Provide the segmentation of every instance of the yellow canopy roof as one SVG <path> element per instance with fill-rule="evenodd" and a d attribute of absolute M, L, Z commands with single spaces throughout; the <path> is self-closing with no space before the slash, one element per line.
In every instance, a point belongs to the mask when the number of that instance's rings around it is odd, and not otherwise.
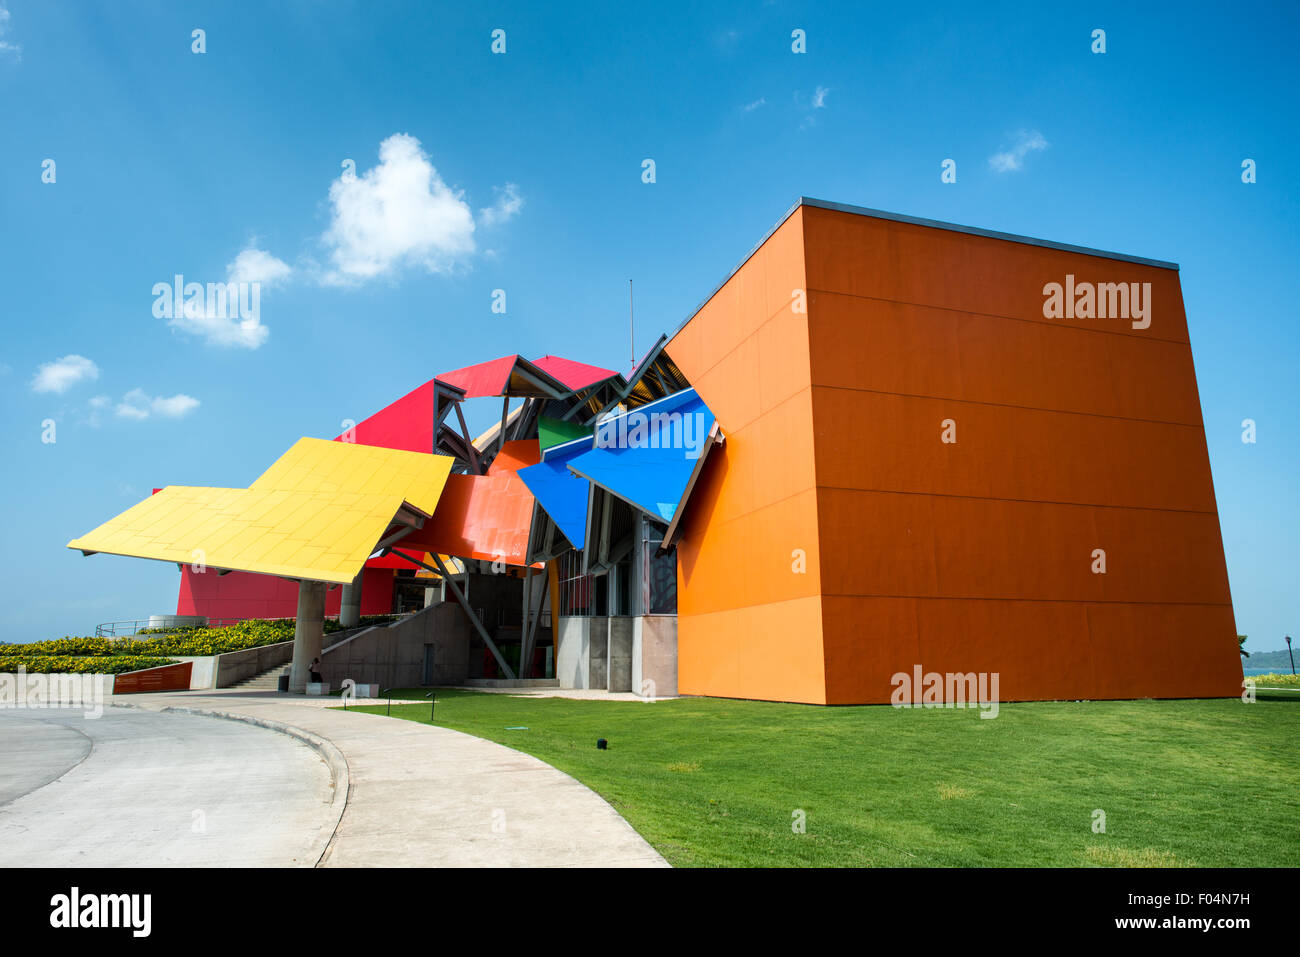
<path fill-rule="evenodd" d="M 235 570 L 338 583 L 350 583 L 404 509 L 411 519 L 432 514 L 453 463 L 452 457 L 305 438 L 301 439 L 247 489 L 170 486 L 67 545 L 87 553 L 98 552 L 202 565 L 217 570 Z"/>
<path fill-rule="evenodd" d="M 432 515 L 454 460 L 450 457 L 303 437 L 250 485 L 252 489 L 313 492 L 336 492 L 349 491 L 400 496 L 425 514 Z"/>

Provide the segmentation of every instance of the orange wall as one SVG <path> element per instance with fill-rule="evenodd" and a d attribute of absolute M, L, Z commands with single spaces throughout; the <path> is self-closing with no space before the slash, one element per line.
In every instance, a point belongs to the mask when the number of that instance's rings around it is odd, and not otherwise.
<path fill-rule="evenodd" d="M 809 356 L 813 413 L 826 702 L 888 702 L 893 673 L 913 670 L 999 672 L 1001 699 L 1229 696 L 1240 692 L 1241 671 L 1215 500 L 1178 276 L 1173 270 L 823 209 L 801 207 L 809 296 Z M 1043 285 L 1064 281 L 1068 272 L 1079 282 L 1151 282 L 1151 327 L 1138 331 L 1125 319 L 1045 319 Z M 1107 574 L 1091 573 L 1093 548 L 1106 549 Z M 942 419 L 957 422 L 957 444 L 940 442 Z"/>
<path fill-rule="evenodd" d="M 678 685 L 683 694 L 825 703 L 817 508 L 807 314 L 793 312 L 794 290 L 805 287 L 802 214 L 797 210 L 667 345 L 667 351 L 718 418 L 727 436 L 724 445 L 711 454 L 694 491 L 678 546 Z M 796 548 L 805 554 L 806 571 L 792 572 Z"/>
<path fill-rule="evenodd" d="M 1002 700 L 1236 695 L 1241 669 L 1200 406 L 1177 271 L 1101 257 L 805 206 L 798 208 L 670 342 L 666 349 L 716 415 L 728 438 L 707 463 L 693 495 L 679 544 L 678 688 L 688 694 L 826 703 L 887 702 L 897 672 L 998 672 Z M 1129 319 L 1044 319 L 1043 286 L 1069 274 L 1079 282 L 1151 282 L 1152 325 L 1134 330 Z M 957 444 L 941 443 L 941 421 L 957 421 Z M 1106 550 L 1107 574 L 1092 574 L 1094 548 Z M 807 289 L 807 314 L 791 309 L 795 289 Z M 806 572 L 791 568 L 797 548 L 806 554 Z"/>

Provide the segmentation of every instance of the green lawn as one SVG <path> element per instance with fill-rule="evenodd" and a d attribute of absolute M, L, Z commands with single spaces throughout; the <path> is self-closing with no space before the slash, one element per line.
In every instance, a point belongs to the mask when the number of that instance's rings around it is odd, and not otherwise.
<path fill-rule="evenodd" d="M 980 719 L 978 711 L 812 706 L 700 698 L 649 703 L 586 701 L 438 690 L 434 723 L 512 746 L 567 772 L 603 796 L 675 866 L 1227 866 L 1300 864 L 1300 694 L 1260 693 L 1259 700 L 1084 702 L 1003 704 L 996 719 Z M 392 715 L 428 723 L 427 691 L 404 692 L 422 703 L 392 707 Z M 1092 833 L 1094 809 L 1105 811 L 1105 834 Z M 806 815 L 806 834 L 793 833 L 796 810 Z M 597 737 L 609 739 L 608 751 L 595 748 Z M 354 709 L 383 715 L 383 705 Z"/>

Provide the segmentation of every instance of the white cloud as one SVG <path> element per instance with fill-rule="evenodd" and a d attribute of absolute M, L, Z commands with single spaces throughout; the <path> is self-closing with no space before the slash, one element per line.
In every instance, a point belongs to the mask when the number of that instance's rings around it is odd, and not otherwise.
<path fill-rule="evenodd" d="M 150 407 L 155 414 L 169 418 L 180 418 L 197 408 L 200 404 L 199 400 L 185 394 L 177 394 L 169 397 L 156 397 L 151 400 Z"/>
<path fill-rule="evenodd" d="M 517 214 L 524 204 L 524 200 L 519 196 L 516 184 L 508 183 L 503 187 L 494 187 L 499 196 L 493 206 L 480 210 L 479 222 L 486 227 L 506 222 Z"/>
<path fill-rule="evenodd" d="M 21 57 L 21 46 L 6 41 L 2 38 L 9 31 L 9 23 L 11 16 L 4 3 L 0 1 L 0 54 L 7 53 L 11 53 L 17 57 Z"/>
<path fill-rule="evenodd" d="M 996 172 L 1002 173 L 1021 170 L 1024 158 L 1030 152 L 1042 151 L 1050 145 L 1039 131 L 1021 131 L 1018 135 L 1016 145 L 1009 150 L 996 153 L 989 157 L 989 166 Z"/>
<path fill-rule="evenodd" d="M 751 102 L 743 107 L 744 112 L 749 113 L 766 104 L 765 96 Z"/>
<path fill-rule="evenodd" d="M 118 417 L 140 420 L 147 419 L 150 413 L 148 397 L 139 388 L 127 393 L 123 401 L 117 406 L 116 413 Z"/>
<path fill-rule="evenodd" d="M 137 388 L 127 392 L 114 411 L 118 417 L 140 420 L 148 419 L 153 415 L 169 418 L 180 418 L 192 411 L 200 405 L 199 400 L 184 394 L 179 394 L 169 397 L 150 397 L 141 389 Z"/>
<path fill-rule="evenodd" d="M 169 324 L 186 332 L 203 337 L 209 345 L 255 349 L 264 344 L 269 335 L 269 329 L 260 323 L 260 315 L 256 311 L 247 317 L 229 315 L 229 310 L 222 310 L 214 299 L 208 298 L 201 302 L 191 301 L 185 303 L 181 314 L 170 319 Z"/>
<path fill-rule="evenodd" d="M 111 407 L 111 400 L 109 396 L 105 395 L 98 395 L 93 397 L 88 401 L 89 413 L 86 419 L 87 424 L 97 429 L 102 423 L 102 419 L 101 414 Z"/>
<path fill-rule="evenodd" d="M 807 129 L 816 125 L 815 111 L 826 108 L 826 99 L 832 88 L 818 85 L 809 99 L 805 100 L 802 91 L 796 91 L 794 98 L 799 107 L 804 114 L 799 125 L 799 129 Z"/>
<path fill-rule="evenodd" d="M 290 276 L 293 270 L 289 265 L 268 252 L 250 245 L 239 253 L 227 266 L 227 284 L 221 296 L 206 293 L 203 297 L 187 298 L 178 312 L 173 301 L 169 325 L 191 334 L 202 336 L 209 345 L 257 349 L 268 339 L 269 329 L 260 322 L 261 288 L 272 286 Z M 175 295 L 169 291 L 162 294 L 171 299 Z M 160 315 L 155 305 L 155 315 Z"/>
<path fill-rule="evenodd" d="M 268 252 L 250 246 L 240 252 L 235 259 L 227 267 L 228 280 L 235 282 L 257 282 L 266 286 L 270 286 L 288 277 L 293 272 L 289 265 Z"/>
<path fill-rule="evenodd" d="M 332 183 L 329 194 L 333 220 L 321 239 L 331 252 L 334 270 L 323 278 L 330 283 L 349 283 L 389 274 L 403 266 L 420 266 L 431 272 L 446 272 L 475 251 L 473 214 L 468 204 L 442 180 L 416 138 L 406 134 L 394 134 L 380 143 L 380 163 L 360 176 L 346 173 Z"/>
<path fill-rule="evenodd" d="M 98 378 L 100 369 L 91 359 L 75 354 L 71 354 L 39 366 L 31 384 L 33 391 L 40 393 L 63 393 L 81 381 L 92 381 Z"/>

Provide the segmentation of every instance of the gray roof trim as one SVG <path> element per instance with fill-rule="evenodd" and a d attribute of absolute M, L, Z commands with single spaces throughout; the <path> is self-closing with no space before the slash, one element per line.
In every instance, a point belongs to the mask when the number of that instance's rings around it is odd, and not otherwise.
<path fill-rule="evenodd" d="M 947 230 L 1024 244 L 1031 245 L 1177 271 L 1179 264 L 1120 253 L 980 228 L 915 217 L 862 207 L 802 197 L 795 208 L 801 205 L 927 227 Z"/>
<path fill-rule="evenodd" d="M 1175 263 L 997 231 L 911 216 L 847 204 L 826 201 L 808 197 L 800 197 L 750 250 L 745 256 L 727 275 L 668 336 L 671 341 L 687 324 L 748 261 L 800 206 L 805 206 L 932 228 L 940 229 L 1103 258 L 1178 271 L 1180 266 Z"/>

